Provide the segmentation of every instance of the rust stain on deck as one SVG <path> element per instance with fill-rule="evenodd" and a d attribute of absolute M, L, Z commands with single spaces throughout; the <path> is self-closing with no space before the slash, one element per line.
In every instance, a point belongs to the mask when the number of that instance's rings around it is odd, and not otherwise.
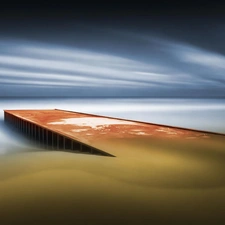
<path fill-rule="evenodd" d="M 135 121 L 121 119 L 88 114 L 55 109 L 51 110 L 5 110 L 5 119 L 7 115 L 11 115 L 15 117 L 41 127 L 43 128 L 84 144 L 98 148 L 100 142 L 106 140 L 115 138 L 119 139 L 130 138 L 151 138 L 174 139 L 211 139 L 215 134 L 207 132 L 198 131 L 173 127 Z"/>

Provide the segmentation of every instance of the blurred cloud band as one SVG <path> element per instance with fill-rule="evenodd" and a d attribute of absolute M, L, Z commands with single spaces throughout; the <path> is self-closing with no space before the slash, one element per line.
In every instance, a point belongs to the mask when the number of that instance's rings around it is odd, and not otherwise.
<path fill-rule="evenodd" d="M 183 94 L 192 96 L 199 95 L 210 95 L 206 90 L 210 90 L 213 95 L 220 96 L 225 96 L 224 86 L 225 82 L 225 57 L 217 53 L 210 52 L 188 44 L 153 38 L 135 34 L 132 38 L 146 43 L 146 46 L 142 53 L 146 56 L 144 60 L 138 56 L 126 57 L 119 55 L 90 51 L 83 49 L 33 42 L 29 42 L 18 40 L 9 40 L 11 41 L 0 40 L 0 84 L 5 87 L 13 84 L 16 92 L 16 88 L 22 85 L 43 86 L 55 88 L 57 93 L 57 88 L 74 88 L 70 95 L 76 94 L 76 87 L 92 87 L 90 95 L 108 95 L 107 88 L 113 88 L 109 95 L 116 96 L 124 95 L 120 90 L 125 89 L 126 95 L 137 96 L 165 96 L 169 95 L 182 96 Z M 36 95 L 29 90 L 24 89 L 24 92 L 20 90 L 20 95 Z M 6 88 L 0 89 L 0 96 L 7 96 Z M 46 96 L 50 95 L 46 89 L 44 89 Z M 182 93 L 183 88 L 187 91 Z M 102 93 L 98 92 L 102 89 Z M 69 95 L 68 89 L 67 94 Z"/>

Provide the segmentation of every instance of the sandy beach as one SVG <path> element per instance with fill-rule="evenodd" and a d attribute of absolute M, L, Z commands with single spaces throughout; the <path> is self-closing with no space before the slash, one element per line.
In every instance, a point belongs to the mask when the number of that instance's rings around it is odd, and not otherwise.
<path fill-rule="evenodd" d="M 211 140 L 195 140 L 183 141 L 173 140 L 163 141 L 159 139 L 152 140 L 148 139 L 121 139 L 105 140 L 102 144 L 104 148 L 109 148 L 119 157 L 108 157 L 83 154 L 76 154 L 68 152 L 46 151 L 35 149 L 27 149 L 23 152 L 3 155 L 0 159 L 0 218 L 1 224 L 7 225 L 18 224 L 120 224 L 213 224 L 223 225 L 225 221 L 224 211 L 225 203 L 225 149 L 224 138 L 215 138 Z"/>

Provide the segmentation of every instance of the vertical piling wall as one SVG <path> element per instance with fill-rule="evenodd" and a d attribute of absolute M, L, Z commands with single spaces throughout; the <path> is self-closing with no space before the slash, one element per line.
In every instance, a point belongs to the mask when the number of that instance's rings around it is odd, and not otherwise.
<path fill-rule="evenodd" d="M 105 156 L 114 156 L 88 145 L 55 132 L 31 122 L 24 119 L 18 117 L 7 112 L 4 112 L 4 119 L 6 124 L 13 128 L 14 128 L 25 136 L 30 140 L 35 143 L 35 145 L 41 148 L 47 149 L 58 150 L 63 150 L 86 153 Z"/>

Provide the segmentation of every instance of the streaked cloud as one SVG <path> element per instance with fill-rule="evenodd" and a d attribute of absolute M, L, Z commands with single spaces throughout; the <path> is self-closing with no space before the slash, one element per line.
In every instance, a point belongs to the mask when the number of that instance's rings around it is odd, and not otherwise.
<path fill-rule="evenodd" d="M 117 55 L 113 52 L 105 53 L 90 50 L 33 42 L 28 42 L 16 40 L 5 41 L 0 39 L 0 84 L 11 85 L 30 85 L 58 87 L 75 87 L 115 88 L 115 94 L 118 87 L 128 89 L 132 88 L 149 90 L 150 93 L 152 87 L 159 92 L 163 92 L 166 87 L 174 90 L 183 88 L 190 89 L 190 94 L 192 89 L 207 90 L 207 88 L 219 88 L 222 90 L 225 82 L 225 57 L 219 54 L 207 51 L 185 43 L 174 42 L 174 41 L 134 34 L 131 39 L 136 39 L 145 43 L 145 48 L 141 49 L 144 57 L 140 57 L 140 53 L 134 56 Z M 225 93 L 221 90 L 221 94 Z"/>

